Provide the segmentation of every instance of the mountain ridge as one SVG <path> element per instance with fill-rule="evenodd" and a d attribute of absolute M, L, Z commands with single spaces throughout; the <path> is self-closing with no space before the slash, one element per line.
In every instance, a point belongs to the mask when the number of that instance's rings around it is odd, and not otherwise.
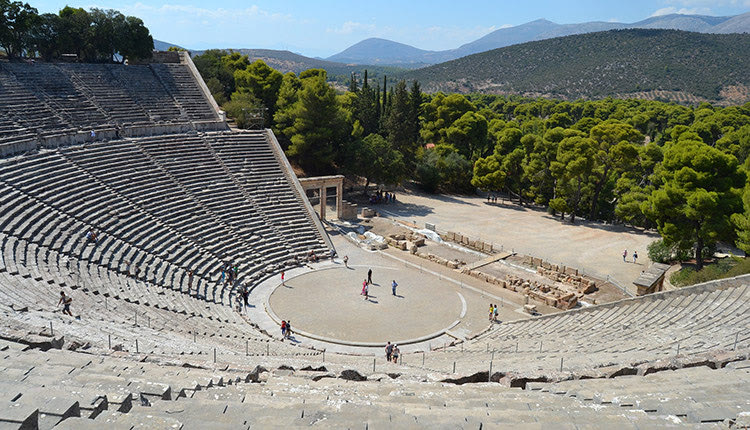
<path fill-rule="evenodd" d="M 569 99 L 615 96 L 622 97 L 639 93 L 686 103 L 705 101 L 724 103 L 744 103 L 750 100 L 750 34 L 707 34 L 675 30 L 645 29 L 621 29 L 534 41 L 470 55 L 455 60 L 403 73 L 399 78 L 419 81 L 425 91 L 501 93 Z"/>
<path fill-rule="evenodd" d="M 718 17 L 703 15 L 669 14 L 652 17 L 633 23 L 594 21 L 575 24 L 558 24 L 543 18 L 515 26 L 498 29 L 484 36 L 453 49 L 437 51 L 424 50 L 402 43 L 380 38 L 369 38 L 359 42 L 338 53 L 326 58 L 326 60 L 353 64 L 371 65 L 393 65 L 412 68 L 453 60 L 464 56 L 526 42 L 587 33 L 619 29 L 631 29 L 642 28 L 655 29 L 659 28 L 718 34 L 750 32 L 750 12 L 738 15 Z M 396 55 L 401 52 L 405 55 Z"/>

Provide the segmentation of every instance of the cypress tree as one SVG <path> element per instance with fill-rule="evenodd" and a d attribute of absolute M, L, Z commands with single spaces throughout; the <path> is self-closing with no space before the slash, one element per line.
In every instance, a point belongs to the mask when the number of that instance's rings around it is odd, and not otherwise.
<path fill-rule="evenodd" d="M 351 72 L 350 76 L 349 91 L 349 92 L 356 93 L 358 92 L 358 89 L 355 72 Z"/>

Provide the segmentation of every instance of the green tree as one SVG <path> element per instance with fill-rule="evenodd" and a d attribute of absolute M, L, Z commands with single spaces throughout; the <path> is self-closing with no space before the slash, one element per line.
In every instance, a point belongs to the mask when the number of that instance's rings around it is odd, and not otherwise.
<path fill-rule="evenodd" d="M 270 120 L 276 112 L 276 103 L 283 78 L 283 75 L 269 66 L 261 60 L 257 60 L 249 65 L 243 70 L 235 70 L 234 77 L 237 92 L 248 92 L 261 102 L 268 111 L 268 115 L 265 122 L 270 125 Z"/>
<path fill-rule="evenodd" d="M 704 247 L 712 245 L 721 239 L 731 237 L 732 231 L 730 216 L 742 209 L 742 199 L 739 189 L 745 185 L 745 174 L 739 168 L 735 156 L 726 154 L 699 141 L 687 138 L 671 143 L 666 148 L 659 172 L 662 182 L 662 186 L 655 190 L 643 205 L 643 212 L 657 223 L 658 228 L 666 245 L 692 245 L 698 271 L 702 269 L 704 257 L 703 253 Z"/>
<path fill-rule="evenodd" d="M 91 43 L 90 45 L 89 31 L 92 25 L 92 21 L 88 12 L 82 8 L 74 8 L 67 6 L 59 11 L 60 21 L 60 28 L 58 33 L 59 41 L 59 50 L 61 54 L 75 54 L 77 58 L 83 61 L 90 61 Z"/>
<path fill-rule="evenodd" d="M 8 57 L 11 58 L 22 56 L 25 51 L 33 46 L 30 36 L 38 18 L 38 13 L 36 9 L 25 3 L 18 1 L 0 0 L 0 47 L 2 47 Z"/>
<path fill-rule="evenodd" d="M 356 141 L 354 153 L 354 165 L 356 170 L 356 174 L 365 178 L 366 182 L 364 191 L 366 195 L 370 183 L 385 184 L 398 184 L 404 179 L 406 170 L 403 155 L 388 140 L 377 134 L 370 134 L 363 139 Z"/>
<path fill-rule="evenodd" d="M 597 219 L 597 209 L 600 202 L 600 195 L 605 184 L 613 179 L 612 175 L 624 170 L 629 170 L 638 157 L 638 146 L 643 142 L 643 136 L 630 125 L 616 120 L 608 120 L 593 127 L 590 132 L 590 137 L 595 144 L 597 150 L 594 156 L 594 164 L 591 172 L 593 177 L 594 189 L 589 216 L 589 220 Z"/>
<path fill-rule="evenodd" d="M 396 84 L 389 112 L 385 122 L 385 129 L 389 143 L 398 150 L 409 160 L 413 160 L 416 149 L 415 144 L 416 142 L 411 139 L 412 132 L 410 122 L 409 124 L 410 113 L 409 95 L 407 91 L 405 81 L 401 80 Z"/>
<path fill-rule="evenodd" d="M 60 18 L 57 14 L 47 13 L 39 16 L 37 23 L 32 29 L 30 33 L 30 37 L 32 41 L 33 50 L 46 61 L 51 61 L 60 55 L 58 41 L 60 26 Z"/>
<path fill-rule="evenodd" d="M 550 168 L 557 182 L 556 187 L 557 198 L 565 199 L 565 206 L 570 213 L 570 221 L 575 223 L 575 217 L 581 201 L 584 185 L 594 165 L 594 158 L 597 149 L 596 144 L 592 139 L 578 136 L 565 137 L 559 144 L 556 160 L 552 162 Z M 558 199 L 555 206 L 561 206 Z"/>
<path fill-rule="evenodd" d="M 331 172 L 337 152 L 342 148 L 349 134 L 348 127 L 345 121 L 345 114 L 337 102 L 335 90 L 327 84 L 324 76 L 315 76 L 301 80 L 301 88 L 297 94 L 298 100 L 288 108 L 286 115 L 293 119 L 293 123 L 280 131 L 289 138 L 291 144 L 287 151 L 287 155 L 294 158 L 307 173 L 316 175 Z"/>
<path fill-rule="evenodd" d="M 485 117 L 472 111 L 466 113 L 452 123 L 445 131 L 445 142 L 451 144 L 458 149 L 459 153 L 467 159 L 474 160 L 487 155 L 492 149 L 487 137 L 488 133 L 488 123 Z"/>

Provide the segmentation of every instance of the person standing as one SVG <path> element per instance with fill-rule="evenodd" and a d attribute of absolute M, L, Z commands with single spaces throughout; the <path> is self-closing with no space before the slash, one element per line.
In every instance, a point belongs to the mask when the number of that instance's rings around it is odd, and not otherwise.
<path fill-rule="evenodd" d="M 391 357 L 393 349 L 393 345 L 388 341 L 386 346 L 385 349 L 386 360 L 389 362 L 391 361 Z"/>
<path fill-rule="evenodd" d="M 189 269 L 188 272 L 188 292 L 190 292 L 192 290 L 193 278 L 194 275 L 192 269 Z"/>
<path fill-rule="evenodd" d="M 371 267 L 369 270 L 368 268 L 368 273 L 367 282 L 368 284 L 372 284 L 372 272 Z"/>
<path fill-rule="evenodd" d="M 392 295 L 396 296 L 396 289 L 398 285 L 394 279 L 392 282 Z"/>
<path fill-rule="evenodd" d="M 623 252 L 622 256 L 623 258 L 623 262 L 626 262 L 627 254 L 627 250 L 626 248 Z"/>
<path fill-rule="evenodd" d="M 392 351 L 392 357 L 393 363 L 398 363 L 399 355 L 400 357 L 400 349 L 399 351 L 398 345 L 394 344 Z"/>
<path fill-rule="evenodd" d="M 287 326 L 287 324 L 285 320 L 282 320 L 281 325 L 281 329 L 282 339 L 286 338 Z"/>
<path fill-rule="evenodd" d="M 494 304 L 490 304 L 489 307 L 489 313 L 488 320 L 492 321 L 492 320 L 494 313 Z"/>
<path fill-rule="evenodd" d="M 62 313 L 68 315 L 72 317 L 72 313 L 70 309 L 70 305 L 72 302 L 72 298 L 66 295 L 64 291 L 61 291 L 60 296 L 61 294 L 60 299 L 58 303 L 58 307 L 61 303 L 63 307 Z"/>
<path fill-rule="evenodd" d="M 286 338 L 290 338 L 292 334 L 291 322 L 292 321 L 288 320 L 286 326 Z"/>
<path fill-rule="evenodd" d="M 368 285 L 367 280 L 363 280 L 361 296 L 362 295 L 364 296 L 364 300 L 367 300 L 368 298 Z"/>
<path fill-rule="evenodd" d="M 638 256 L 637 251 L 633 251 L 633 255 L 632 256 L 634 265 L 635 264 L 637 264 L 637 260 Z"/>
<path fill-rule="evenodd" d="M 282 271 L 281 274 L 281 281 L 283 286 L 285 286 L 285 271 Z"/>

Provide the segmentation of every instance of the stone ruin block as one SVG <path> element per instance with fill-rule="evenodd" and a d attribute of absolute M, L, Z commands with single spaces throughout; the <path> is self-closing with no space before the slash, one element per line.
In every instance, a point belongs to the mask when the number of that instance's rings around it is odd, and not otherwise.
<path fill-rule="evenodd" d="M 537 310 L 535 305 L 527 304 L 525 304 L 523 309 L 525 313 L 532 314 L 532 315 L 537 313 Z"/>
<path fill-rule="evenodd" d="M 390 237 L 398 241 L 402 241 L 406 239 L 404 234 L 400 233 L 396 233 L 398 234 L 391 234 Z"/>
<path fill-rule="evenodd" d="M 417 246 L 424 246 L 425 244 L 425 238 L 423 237 L 416 237 L 412 239 L 412 243 Z"/>
<path fill-rule="evenodd" d="M 451 268 L 452 269 L 456 269 L 459 267 L 459 263 L 455 261 L 447 261 L 446 263 L 447 267 Z"/>
<path fill-rule="evenodd" d="M 543 264 L 543 260 L 540 258 L 532 258 L 532 265 L 537 267 L 542 265 Z"/>
<path fill-rule="evenodd" d="M 578 274 L 578 269 L 569 267 L 567 267 L 565 273 L 569 275 L 577 276 Z"/>
<path fill-rule="evenodd" d="M 373 209 L 367 208 L 362 208 L 361 213 L 362 217 L 365 218 L 370 218 L 375 216 L 375 212 Z"/>
<path fill-rule="evenodd" d="M 468 236 L 461 236 L 461 243 L 464 245 L 469 245 L 470 240 Z"/>
<path fill-rule="evenodd" d="M 482 251 L 486 253 L 492 253 L 493 251 L 493 247 L 491 243 L 488 243 L 484 242 L 483 244 Z"/>

